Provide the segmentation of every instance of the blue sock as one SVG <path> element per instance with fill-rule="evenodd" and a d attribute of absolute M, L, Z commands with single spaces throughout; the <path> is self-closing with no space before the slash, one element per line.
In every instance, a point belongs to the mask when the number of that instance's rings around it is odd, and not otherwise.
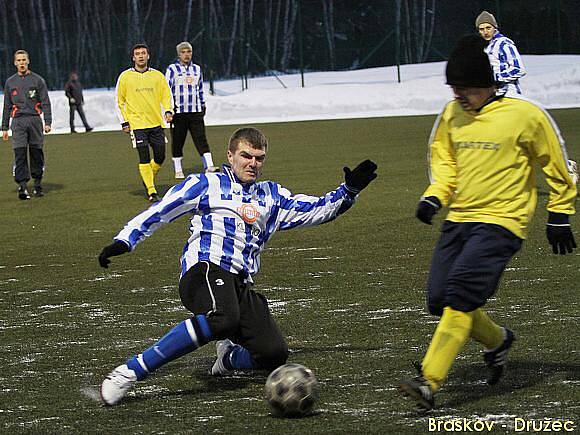
<path fill-rule="evenodd" d="M 138 380 L 142 380 L 150 373 L 156 370 L 163 365 L 180 357 L 208 343 L 211 339 L 210 328 L 204 315 L 199 315 L 194 318 L 187 319 L 173 328 L 154 345 L 147 349 L 142 353 L 133 357 L 127 361 L 127 366 L 135 372 Z"/>
<path fill-rule="evenodd" d="M 251 356 L 249 351 L 245 348 L 237 344 L 225 358 L 224 363 L 225 367 L 230 370 L 243 369 L 252 369 L 256 367 Z"/>

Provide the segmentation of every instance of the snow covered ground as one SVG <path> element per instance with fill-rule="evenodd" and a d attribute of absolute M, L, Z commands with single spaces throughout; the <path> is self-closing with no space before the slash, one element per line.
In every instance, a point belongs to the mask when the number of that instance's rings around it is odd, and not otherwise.
<path fill-rule="evenodd" d="M 219 125 L 306 120 L 431 114 L 438 113 L 451 96 L 450 90 L 444 83 L 445 62 L 401 65 L 401 83 L 397 82 L 397 67 L 386 67 L 342 72 L 317 72 L 305 74 L 305 88 L 301 87 L 300 74 L 279 76 L 286 87 L 285 89 L 274 76 L 249 79 L 249 89 L 241 91 L 241 79 L 215 82 L 216 95 L 209 95 L 209 83 L 206 83 L 207 108 L 206 125 Z M 580 107 L 580 55 L 523 55 L 528 74 L 521 81 L 524 94 L 549 108 Z M 120 127 L 114 111 L 114 89 L 85 89 L 85 111 L 90 124 L 97 130 L 116 130 Z M 53 127 L 56 133 L 68 133 L 68 103 L 62 91 L 50 92 L 54 115 Z M 78 114 L 75 121 L 80 125 Z"/>

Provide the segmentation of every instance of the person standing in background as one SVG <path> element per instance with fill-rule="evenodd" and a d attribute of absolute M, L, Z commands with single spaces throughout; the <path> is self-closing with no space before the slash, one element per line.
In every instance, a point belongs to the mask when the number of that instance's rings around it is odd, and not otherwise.
<path fill-rule="evenodd" d="M 525 76 L 526 72 L 521 56 L 514 42 L 499 32 L 497 22 L 494 16 L 487 11 L 483 11 L 477 16 L 475 24 L 480 35 L 487 43 L 485 50 L 493 70 L 495 80 L 498 84 L 498 94 L 504 94 L 508 92 L 522 93 L 519 81 L 521 77 Z"/>
<path fill-rule="evenodd" d="M 128 69 L 121 73 L 117 81 L 116 90 L 117 113 L 123 132 L 130 134 L 133 145 L 137 150 L 139 155 L 139 171 L 150 202 L 158 202 L 159 198 L 155 185 L 155 177 L 159 171 L 165 159 L 165 150 L 166 138 L 163 131 L 163 122 L 171 122 L 173 117 L 171 95 L 169 88 L 162 73 L 148 66 L 150 55 L 148 45 L 140 43 L 134 46 L 131 51 L 134 67 Z M 153 159 L 150 158 L 149 146 L 153 152 Z"/>
<path fill-rule="evenodd" d="M 484 50 L 488 56 L 491 65 L 493 69 L 494 77 L 498 86 L 497 95 L 503 95 L 512 91 L 518 94 L 522 94 L 519 79 L 525 75 L 526 71 L 520 54 L 513 41 L 499 32 L 497 22 L 494 16 L 487 11 L 482 11 L 476 19 L 475 25 L 481 37 L 488 43 Z M 578 166 L 576 160 L 568 159 L 567 162 L 568 171 L 575 185 L 579 180 Z"/>
<path fill-rule="evenodd" d="M 51 130 L 52 117 L 51 105 L 46 84 L 43 78 L 29 69 L 29 54 L 24 50 L 17 50 L 14 54 L 14 63 L 18 72 L 7 79 L 4 91 L 4 104 L 1 129 L 3 140 L 8 140 L 8 131 L 11 117 L 12 142 L 15 157 L 14 168 L 14 174 L 15 180 L 18 185 L 18 198 L 22 200 L 30 199 L 27 184 L 31 177 L 34 179 L 34 196 L 39 197 L 45 196 L 41 184 L 44 172 L 44 155 L 43 151 L 44 137 L 43 132 L 48 134 Z M 41 113 L 44 117 L 44 127 L 41 117 Z M 30 154 L 30 166 L 27 158 Z"/>
<path fill-rule="evenodd" d="M 70 127 L 71 133 L 76 133 L 74 124 L 75 112 L 76 110 L 78 112 L 85 128 L 86 132 L 90 132 L 94 129 L 88 125 L 83 108 L 84 102 L 82 85 L 79 80 L 78 75 L 76 71 L 72 71 L 67 82 L 64 87 L 64 90 L 69 102 L 70 122 Z"/>
<path fill-rule="evenodd" d="M 184 144 L 189 130 L 195 146 L 202 159 L 205 172 L 218 172 L 219 168 L 214 165 L 208 142 L 206 137 L 204 119 L 206 109 L 203 88 L 203 78 L 200 66 L 192 62 L 192 47 L 189 42 L 183 41 L 176 46 L 178 58 L 174 63 L 168 66 L 165 76 L 172 93 L 174 104 L 174 114 L 171 131 L 172 143 L 172 153 L 176 180 L 185 178 L 182 166 Z"/>

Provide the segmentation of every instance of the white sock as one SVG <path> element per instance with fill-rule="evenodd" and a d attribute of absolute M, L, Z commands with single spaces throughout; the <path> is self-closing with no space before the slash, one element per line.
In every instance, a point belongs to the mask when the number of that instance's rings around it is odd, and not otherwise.
<path fill-rule="evenodd" d="M 214 166 L 211 152 L 207 152 L 202 155 L 202 159 L 204 166 L 206 169 L 211 166 Z"/>
<path fill-rule="evenodd" d="M 175 157 L 173 158 L 172 158 L 174 166 L 175 172 L 183 172 L 182 167 L 182 157 Z"/>

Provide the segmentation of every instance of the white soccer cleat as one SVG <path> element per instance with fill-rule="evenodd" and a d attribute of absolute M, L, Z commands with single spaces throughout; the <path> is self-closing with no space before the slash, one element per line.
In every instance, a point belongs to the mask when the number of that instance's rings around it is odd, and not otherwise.
<path fill-rule="evenodd" d="M 578 164 L 576 161 L 572 160 L 568 160 L 568 168 L 570 176 L 572 179 L 574 184 L 577 185 L 580 177 L 579 171 Z"/>
<path fill-rule="evenodd" d="M 235 345 L 232 341 L 228 339 L 217 341 L 216 346 L 216 360 L 210 370 L 210 374 L 213 376 L 222 376 L 226 375 L 232 371 L 226 368 L 223 361 L 225 356 L 232 350 Z"/>
<path fill-rule="evenodd" d="M 109 373 L 101 384 L 100 393 L 101 398 L 104 404 L 110 406 L 116 405 L 125 395 L 130 388 L 134 385 L 137 380 L 137 376 L 133 370 L 129 369 L 127 365 L 123 364 L 114 369 L 111 373 Z"/>
<path fill-rule="evenodd" d="M 185 177 L 184 173 L 182 172 L 184 171 L 176 171 L 175 174 L 175 179 L 184 179 Z"/>
<path fill-rule="evenodd" d="M 220 172 L 220 168 L 217 166 L 210 166 L 206 168 L 205 172 L 208 173 L 215 173 Z"/>

